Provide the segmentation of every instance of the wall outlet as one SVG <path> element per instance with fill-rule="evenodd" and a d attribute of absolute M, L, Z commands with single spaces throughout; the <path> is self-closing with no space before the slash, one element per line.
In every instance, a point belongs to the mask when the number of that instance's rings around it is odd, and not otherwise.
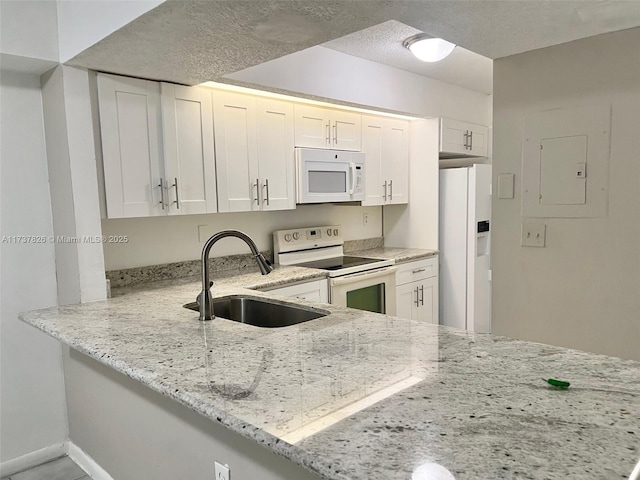
<path fill-rule="evenodd" d="M 363 213 L 363 224 L 365 227 L 368 223 L 369 215 L 368 213 Z"/>
<path fill-rule="evenodd" d="M 216 233 L 212 227 L 208 225 L 199 225 L 197 226 L 198 232 L 198 240 L 201 244 L 202 243 L 206 242 L 214 233 Z"/>
<path fill-rule="evenodd" d="M 522 225 L 522 240 L 521 242 L 522 246 L 537 247 L 545 247 L 546 228 L 546 224 L 532 223 L 528 223 Z"/>
<path fill-rule="evenodd" d="M 228 465 L 227 464 L 223 465 L 217 462 L 215 462 L 215 480 L 230 480 L 230 469 Z"/>

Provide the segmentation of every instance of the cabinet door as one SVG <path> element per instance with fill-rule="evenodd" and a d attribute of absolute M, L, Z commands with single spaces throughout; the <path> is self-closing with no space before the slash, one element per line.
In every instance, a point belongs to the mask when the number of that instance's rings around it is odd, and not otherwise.
<path fill-rule="evenodd" d="M 440 130 L 440 152 L 445 152 L 451 154 L 456 154 L 469 155 L 469 151 L 467 137 L 469 130 L 469 126 L 467 123 L 449 119 L 441 119 Z"/>
<path fill-rule="evenodd" d="M 205 89 L 162 83 L 161 92 L 165 158 L 168 187 L 166 194 L 168 201 L 170 214 L 190 214 L 215 213 L 217 208 L 212 109 L 210 91 Z"/>
<path fill-rule="evenodd" d="M 382 161 L 384 153 L 384 132 L 382 119 L 377 117 L 362 116 L 362 150 L 365 154 L 366 167 L 365 174 L 365 190 L 366 194 L 365 199 L 362 204 L 367 206 L 380 205 L 384 204 L 386 200 L 386 192 L 383 183 L 389 181 L 383 175 Z"/>
<path fill-rule="evenodd" d="M 418 283 L 418 289 L 417 293 L 418 297 L 418 303 L 416 319 L 422 321 L 433 324 L 438 324 L 438 277 L 432 277 L 419 282 Z"/>
<path fill-rule="evenodd" d="M 360 151 L 362 147 L 362 142 L 361 138 L 362 134 L 361 119 L 361 115 L 356 113 L 335 110 L 331 112 L 331 125 L 332 131 L 330 132 L 332 140 L 331 148 L 336 149 L 343 150 Z"/>
<path fill-rule="evenodd" d="M 164 179 L 162 151 L 162 125 L 160 111 L 160 85 L 156 82 L 117 76 L 99 74 L 97 78 L 100 124 L 103 154 L 103 161 L 107 214 L 108 218 L 140 217 L 162 215 L 168 211 L 164 202 L 162 183 Z"/>
<path fill-rule="evenodd" d="M 329 114 L 329 110 L 323 108 L 297 104 L 294 106 L 295 120 L 295 146 L 299 147 L 322 148 L 331 148 L 331 128 Z"/>
<path fill-rule="evenodd" d="M 257 136 L 260 186 L 261 190 L 260 195 L 262 210 L 278 210 L 295 209 L 295 179 L 294 156 L 294 119 L 293 104 L 276 100 L 257 98 Z"/>
<path fill-rule="evenodd" d="M 409 131 L 409 123 L 404 121 L 389 119 L 385 119 L 385 125 L 383 141 L 383 172 L 384 179 L 388 179 L 389 185 L 387 195 L 387 204 L 408 204 L 409 156 L 409 143 L 408 139 Z"/>
<path fill-rule="evenodd" d="M 260 209 L 260 190 L 258 166 L 256 122 L 256 105 L 255 97 L 236 93 L 214 91 L 213 96 L 213 103 L 215 142 L 215 149 L 219 212 L 239 212 Z"/>
<path fill-rule="evenodd" d="M 470 125 L 469 127 L 471 136 L 469 140 L 470 148 L 470 154 L 476 156 L 486 157 L 488 154 L 488 146 L 487 141 L 488 131 L 487 127 L 482 126 L 478 125 Z"/>
<path fill-rule="evenodd" d="M 396 286 L 396 317 L 405 318 L 409 319 L 416 318 L 417 314 L 417 308 L 416 304 L 417 294 L 417 282 Z"/>
<path fill-rule="evenodd" d="M 440 146 L 441 158 L 454 157 L 457 155 L 468 156 L 487 156 L 487 127 L 460 121 L 448 119 L 441 119 L 440 124 Z"/>

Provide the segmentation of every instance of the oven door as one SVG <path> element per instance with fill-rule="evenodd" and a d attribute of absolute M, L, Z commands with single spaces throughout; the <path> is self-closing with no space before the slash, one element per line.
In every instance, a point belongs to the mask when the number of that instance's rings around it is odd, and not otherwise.
<path fill-rule="evenodd" d="M 392 315 L 396 315 L 396 282 L 395 282 L 397 267 L 389 267 L 330 279 L 330 303 L 336 305 Z"/>

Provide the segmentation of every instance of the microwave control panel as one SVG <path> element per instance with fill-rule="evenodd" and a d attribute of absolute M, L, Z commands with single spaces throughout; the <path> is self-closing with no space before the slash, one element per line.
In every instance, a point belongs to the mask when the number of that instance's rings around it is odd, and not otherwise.
<path fill-rule="evenodd" d="M 361 164 L 356 164 L 355 167 L 355 183 L 354 194 L 358 194 L 363 193 L 363 186 L 364 182 L 363 175 L 363 165 Z"/>

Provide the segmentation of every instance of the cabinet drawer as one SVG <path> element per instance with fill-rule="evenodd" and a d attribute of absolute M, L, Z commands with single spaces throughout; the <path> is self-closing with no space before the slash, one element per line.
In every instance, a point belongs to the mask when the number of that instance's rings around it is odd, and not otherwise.
<path fill-rule="evenodd" d="M 396 285 L 402 285 L 411 282 L 428 278 L 433 277 L 438 275 L 438 257 L 436 256 L 421 260 L 397 265 L 398 269 L 396 277 Z"/>
<path fill-rule="evenodd" d="M 328 303 L 328 285 L 327 280 L 323 279 L 321 280 L 313 281 L 299 284 L 291 285 L 270 290 L 267 290 L 271 293 L 284 296 L 294 297 L 321 303 Z"/>

